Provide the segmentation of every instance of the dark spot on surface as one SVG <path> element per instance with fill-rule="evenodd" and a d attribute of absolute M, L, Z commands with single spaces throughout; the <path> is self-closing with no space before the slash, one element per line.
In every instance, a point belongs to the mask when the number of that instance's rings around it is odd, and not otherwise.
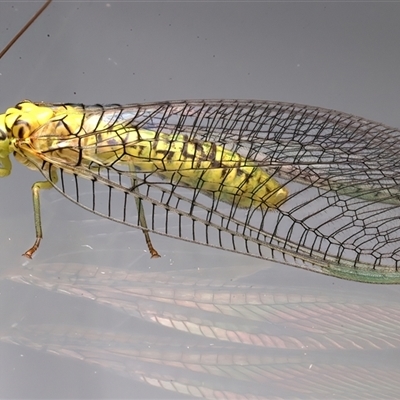
<path fill-rule="evenodd" d="M 138 146 L 139 150 L 138 155 L 141 156 L 142 156 L 142 155 L 146 148 L 144 147 L 146 146 Z"/>
<path fill-rule="evenodd" d="M 204 147 L 202 144 L 198 143 L 194 143 L 195 147 L 195 155 L 194 153 L 195 158 L 199 160 L 200 161 L 207 161 L 208 159 L 208 154 L 205 152 Z"/>
<path fill-rule="evenodd" d="M 182 157 L 183 155 L 184 159 L 188 159 L 193 160 L 195 156 L 189 152 L 188 147 L 190 142 L 185 142 L 183 147 L 182 150 Z M 195 150 L 196 152 L 196 148 L 195 146 Z"/>
<path fill-rule="evenodd" d="M 172 160 L 175 154 L 175 152 L 173 151 L 169 151 L 168 153 L 167 151 L 166 158 L 168 160 Z"/>
<path fill-rule="evenodd" d="M 221 179 L 224 179 L 228 174 L 230 170 L 227 168 L 222 168 L 220 172 L 221 176 Z"/>

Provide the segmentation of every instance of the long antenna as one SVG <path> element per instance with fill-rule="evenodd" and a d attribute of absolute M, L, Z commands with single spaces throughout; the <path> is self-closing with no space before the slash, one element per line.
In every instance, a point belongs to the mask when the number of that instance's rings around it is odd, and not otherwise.
<path fill-rule="evenodd" d="M 48 6 L 52 1 L 53 0 L 47 0 L 46 2 L 35 14 L 25 25 L 14 37 L 5 47 L 0 53 L 0 60 L 6 53 L 22 35 L 30 26 L 42 13 Z"/>

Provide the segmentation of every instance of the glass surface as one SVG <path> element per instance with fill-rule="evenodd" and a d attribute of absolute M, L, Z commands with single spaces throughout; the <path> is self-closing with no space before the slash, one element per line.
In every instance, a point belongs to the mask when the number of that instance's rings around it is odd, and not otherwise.
<path fill-rule="evenodd" d="M 224 398 L 394 398 L 399 391 L 400 304 L 398 287 L 349 282 L 285 266 L 153 235 L 152 240 L 162 259 L 150 260 L 141 232 L 94 216 L 51 190 L 42 196 L 44 239 L 34 259 L 28 262 L 20 256 L 35 240 L 30 186 L 42 176 L 14 162 L 12 176 L 1 180 L 0 343 L 0 398 Z M 398 23 L 399 4 L 380 2 L 369 3 L 295 2 L 83 2 L 55 1 L 0 61 L 0 107 L 3 111 L 24 99 L 49 102 L 128 103 L 174 99 L 227 98 L 279 100 L 336 109 L 399 127 L 400 81 L 398 77 L 400 27 Z M 39 2 L 0 2 L 0 47 L 4 47 L 38 8 Z"/>

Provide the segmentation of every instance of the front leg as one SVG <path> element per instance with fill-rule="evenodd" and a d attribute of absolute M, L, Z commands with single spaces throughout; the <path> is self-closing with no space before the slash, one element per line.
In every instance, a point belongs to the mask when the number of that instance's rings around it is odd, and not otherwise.
<path fill-rule="evenodd" d="M 34 219 L 36 235 L 36 239 L 32 247 L 27 250 L 23 255 L 24 256 L 31 259 L 33 255 L 38 249 L 43 236 L 42 231 L 41 220 L 40 197 L 40 191 L 44 189 L 49 189 L 53 188 L 53 183 L 56 184 L 58 180 L 58 176 L 56 170 L 50 167 L 49 170 L 49 180 L 45 181 L 39 181 L 34 183 L 32 187 L 33 206 L 34 214 Z"/>

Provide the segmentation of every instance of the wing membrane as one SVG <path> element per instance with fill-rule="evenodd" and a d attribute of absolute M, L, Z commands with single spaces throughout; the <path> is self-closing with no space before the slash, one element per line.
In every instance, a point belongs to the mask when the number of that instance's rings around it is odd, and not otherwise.
<path fill-rule="evenodd" d="M 108 218 L 136 227 L 140 226 L 138 212 L 131 198 L 138 197 L 145 207 L 150 231 L 160 234 L 280 262 L 351 279 L 374 281 L 399 281 L 397 270 L 399 259 L 399 196 L 399 130 L 347 114 L 313 107 L 274 102 L 206 101 L 188 101 L 120 106 L 78 106 L 85 114 L 77 131 L 63 137 L 50 134 L 35 137 L 39 147 L 42 141 L 47 141 L 47 151 L 41 151 L 41 161 L 33 160 L 44 173 L 51 168 L 59 169 L 62 176 L 56 188 L 78 204 Z M 214 143 L 224 155 L 241 155 L 240 168 L 260 167 L 279 187 L 289 191 L 286 200 L 277 207 L 260 207 L 256 201 L 250 207 L 241 207 L 240 203 L 227 201 L 221 194 L 227 181 L 219 180 L 220 189 L 212 193 L 196 182 L 199 170 L 219 170 L 237 165 L 232 157 L 213 165 L 197 162 L 197 156 L 188 163 L 175 169 L 167 162 L 172 148 L 179 141 L 187 143 Z M 141 160 L 135 152 L 134 173 L 128 160 L 132 149 L 139 141 L 137 133 L 148 145 L 158 149 L 159 141 L 164 141 L 165 158 L 160 158 L 155 169 L 153 153 L 146 153 Z M 193 185 L 182 178 L 184 169 L 193 174 Z M 75 152 L 69 159 L 65 155 L 67 151 Z M 132 176 L 136 183 L 132 187 Z"/>

